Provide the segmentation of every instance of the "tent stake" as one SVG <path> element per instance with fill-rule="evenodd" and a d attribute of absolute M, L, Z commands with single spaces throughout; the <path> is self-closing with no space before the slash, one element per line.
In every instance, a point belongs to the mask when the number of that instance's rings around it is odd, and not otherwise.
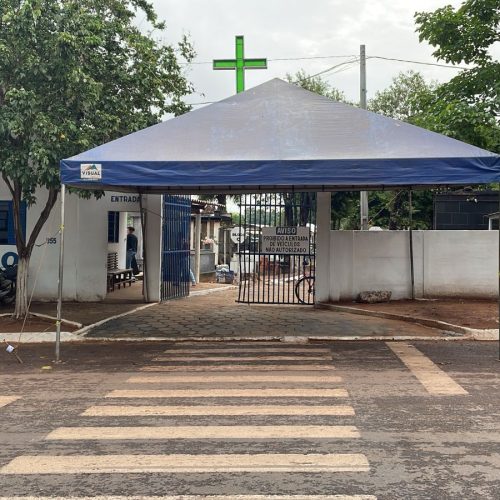
<path fill-rule="evenodd" d="M 57 312 L 56 331 L 55 356 L 56 362 L 60 362 L 60 344 L 61 332 L 62 310 L 63 280 L 64 247 L 64 234 L 65 212 L 65 185 L 61 184 L 61 213 L 60 236 L 59 261 L 58 290 Z"/>

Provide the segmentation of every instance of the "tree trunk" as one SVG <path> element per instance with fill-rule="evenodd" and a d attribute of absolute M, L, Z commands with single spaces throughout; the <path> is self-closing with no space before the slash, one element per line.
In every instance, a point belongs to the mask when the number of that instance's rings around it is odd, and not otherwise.
<path fill-rule="evenodd" d="M 17 319 L 24 318 L 28 311 L 28 274 L 30 257 L 20 257 L 18 263 L 16 290 L 16 296 L 14 316 Z"/>
<path fill-rule="evenodd" d="M 14 229 L 16 237 L 16 245 L 19 257 L 17 275 L 15 308 L 13 317 L 17 319 L 24 317 L 28 311 L 28 278 L 30 258 L 37 239 L 57 200 L 59 187 L 50 187 L 45 205 L 28 238 L 23 234 L 21 219 L 22 187 L 17 179 L 9 179 L 5 174 L 1 174 L 8 187 L 12 195 L 13 205 L 13 215 Z"/>

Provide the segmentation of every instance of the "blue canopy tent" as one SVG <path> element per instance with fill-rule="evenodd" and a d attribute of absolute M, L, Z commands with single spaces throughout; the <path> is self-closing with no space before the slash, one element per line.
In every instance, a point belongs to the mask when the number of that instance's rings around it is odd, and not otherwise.
<path fill-rule="evenodd" d="M 500 181 L 500 157 L 490 152 L 421 128 L 348 105 L 336 102 L 275 78 L 266 83 L 206 107 L 166 121 L 61 161 L 62 184 L 76 187 L 147 193 L 216 193 L 300 190 L 327 191 L 380 189 L 387 187 L 481 184 Z"/>
<path fill-rule="evenodd" d="M 273 80 L 216 103 L 134 133 L 61 161 L 61 176 L 63 187 L 70 186 L 89 189 L 153 193 L 240 193 L 249 192 L 371 190 L 491 183 L 500 181 L 500 157 L 482 149 L 412 125 L 331 100 L 278 79 Z M 59 281 L 59 302 L 62 295 L 62 274 Z M 63 258 L 61 237 L 61 264 Z"/>

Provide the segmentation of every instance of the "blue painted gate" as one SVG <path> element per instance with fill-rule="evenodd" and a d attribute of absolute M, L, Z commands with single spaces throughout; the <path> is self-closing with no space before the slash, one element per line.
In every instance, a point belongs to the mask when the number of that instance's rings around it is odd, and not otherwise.
<path fill-rule="evenodd" d="M 191 200 L 190 196 L 170 195 L 163 195 L 162 259 L 161 274 L 161 300 L 166 300 L 188 296 L 190 285 L 190 232 Z"/>

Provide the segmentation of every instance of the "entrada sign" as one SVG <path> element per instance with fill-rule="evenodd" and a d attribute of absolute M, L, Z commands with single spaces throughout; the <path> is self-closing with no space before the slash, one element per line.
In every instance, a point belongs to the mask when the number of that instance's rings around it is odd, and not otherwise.
<path fill-rule="evenodd" d="M 309 228 L 303 227 L 279 226 L 281 227 L 262 227 L 262 253 L 277 254 L 285 254 L 289 255 L 298 254 L 310 254 L 310 237 Z"/>

